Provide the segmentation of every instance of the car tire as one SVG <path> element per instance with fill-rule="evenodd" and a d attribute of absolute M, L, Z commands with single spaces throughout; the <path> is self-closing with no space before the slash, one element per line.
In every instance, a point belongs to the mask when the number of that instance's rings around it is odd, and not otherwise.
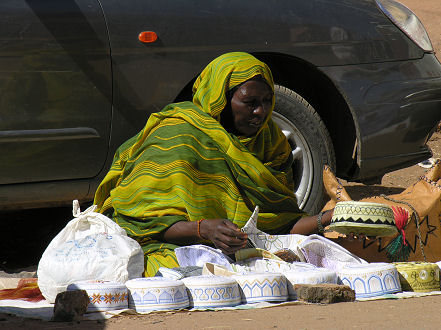
<path fill-rule="evenodd" d="M 293 154 L 294 162 L 292 167 L 295 187 L 294 192 L 297 198 L 299 207 L 311 215 L 316 214 L 321 210 L 325 202 L 325 191 L 323 183 L 323 169 L 324 165 L 329 165 L 333 171 L 335 168 L 335 156 L 331 138 L 326 127 L 318 114 L 310 104 L 303 98 L 293 91 L 285 87 L 279 85 L 275 85 L 275 94 L 276 98 L 275 107 L 272 117 L 274 121 L 283 131 L 293 149 L 292 154 Z"/>

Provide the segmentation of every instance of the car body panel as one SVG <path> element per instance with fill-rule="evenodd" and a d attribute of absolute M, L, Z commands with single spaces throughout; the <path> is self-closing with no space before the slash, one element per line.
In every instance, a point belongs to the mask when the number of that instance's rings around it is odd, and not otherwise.
<path fill-rule="evenodd" d="M 2 111 L 0 126 L 0 154 L 7 155 L 7 162 L 0 162 L 0 208 L 68 202 L 74 197 L 86 200 L 92 198 L 96 187 L 110 167 L 113 154 L 119 145 L 139 131 L 145 124 L 150 114 L 179 98 L 190 98 L 191 82 L 211 60 L 223 53 L 231 51 L 244 51 L 273 60 L 273 65 L 283 58 L 283 63 L 302 65 L 327 77 L 352 116 L 355 133 L 350 149 L 357 141 L 353 164 L 346 164 L 343 172 L 349 180 L 363 180 L 418 161 L 430 155 L 425 142 L 434 125 L 441 119 L 439 108 L 439 83 L 441 66 L 433 54 L 426 54 L 379 10 L 373 0 L 259 0 L 252 1 L 212 0 L 171 1 L 133 0 L 3 0 L 0 4 L 0 88 Z M 155 43 L 143 44 L 137 39 L 141 31 L 154 31 L 159 37 Z M 300 85 L 304 77 L 278 66 L 278 78 L 286 71 L 292 76 L 283 76 L 285 83 L 294 80 Z M 339 123 L 338 117 L 324 122 L 337 127 L 328 127 L 333 137 L 333 129 L 344 130 L 346 124 Z M 334 116 L 333 107 L 316 109 L 325 118 Z M 320 97 L 319 85 L 314 93 Z"/>
<path fill-rule="evenodd" d="M 423 52 L 392 24 L 375 6 L 372 1 L 357 1 L 356 8 L 351 1 L 268 1 L 264 0 L 252 1 L 171 1 L 101 0 L 109 29 L 114 69 L 115 99 L 114 106 L 120 110 L 140 129 L 149 113 L 160 110 L 178 95 L 181 89 L 199 73 L 210 60 L 225 52 L 235 51 L 283 53 L 295 57 L 315 66 L 346 65 L 399 60 L 422 57 Z M 153 44 L 143 44 L 138 41 L 138 34 L 143 31 L 155 31 L 159 39 Z"/>
<path fill-rule="evenodd" d="M 110 52 L 107 29 L 99 2 L 90 0 L 72 1 L 1 0 L 0 5 L 0 13 L 3 18 L 0 22 L 0 91 L 1 95 L 0 152 L 8 161 L 0 161 L 0 184 L 6 184 L 62 180 L 95 177 L 102 169 L 107 156 L 110 133 L 111 107 L 111 81 Z"/>
<path fill-rule="evenodd" d="M 352 66 L 324 67 L 320 68 L 341 90 L 356 119 L 359 143 L 359 152 L 358 157 L 360 172 L 356 175 L 361 178 L 371 178 L 425 159 L 429 158 L 431 154 L 425 143 L 441 118 L 441 66 L 433 54 L 426 54 L 422 59 L 406 61 L 391 62 Z"/>

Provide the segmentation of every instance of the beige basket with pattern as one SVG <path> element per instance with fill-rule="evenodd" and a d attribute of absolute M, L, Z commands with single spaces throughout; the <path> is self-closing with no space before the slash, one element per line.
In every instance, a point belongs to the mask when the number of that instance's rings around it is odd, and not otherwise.
<path fill-rule="evenodd" d="M 360 201 L 380 203 L 390 205 L 394 210 L 398 233 L 393 236 L 350 241 L 341 234 L 334 232 L 326 232 L 325 236 L 335 241 L 353 253 L 369 262 L 388 261 L 423 261 L 436 262 L 441 260 L 441 161 L 439 158 L 431 168 L 417 182 L 398 194 L 376 196 L 363 199 Z M 324 185 L 331 200 L 325 205 L 324 210 L 333 208 L 337 202 L 352 200 L 343 186 L 328 167 L 324 167 Z"/>

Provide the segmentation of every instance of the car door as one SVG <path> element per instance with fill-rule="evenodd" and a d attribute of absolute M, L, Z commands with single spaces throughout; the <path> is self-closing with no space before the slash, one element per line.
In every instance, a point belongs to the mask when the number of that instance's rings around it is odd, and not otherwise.
<path fill-rule="evenodd" d="M 107 29 L 101 8 L 98 0 L 1 0 L 0 6 L 0 184 L 10 184 L 88 178 L 96 176 L 102 168 L 106 158 L 109 144 L 112 94 L 110 53 Z"/>

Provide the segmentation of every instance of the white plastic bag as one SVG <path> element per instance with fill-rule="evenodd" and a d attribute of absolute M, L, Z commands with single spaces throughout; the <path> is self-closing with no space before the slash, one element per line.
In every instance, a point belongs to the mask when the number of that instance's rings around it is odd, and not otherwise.
<path fill-rule="evenodd" d="M 71 283 L 82 280 L 104 280 L 124 283 L 129 279 L 141 277 L 144 270 L 144 257 L 140 244 L 127 236 L 126 232 L 113 221 L 104 215 L 95 212 L 96 206 L 91 206 L 85 211 L 81 213 L 78 201 L 73 200 L 73 214 L 75 218 L 66 225 L 50 243 L 44 252 L 38 266 L 37 274 L 38 278 L 38 285 L 43 295 L 50 303 L 54 303 L 57 294 L 66 290 L 67 286 Z"/>

